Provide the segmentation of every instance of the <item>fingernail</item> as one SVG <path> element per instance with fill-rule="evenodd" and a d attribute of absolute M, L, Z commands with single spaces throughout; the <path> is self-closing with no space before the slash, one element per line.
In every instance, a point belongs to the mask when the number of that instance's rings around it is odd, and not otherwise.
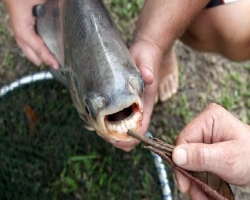
<path fill-rule="evenodd" d="M 175 150 L 174 159 L 175 164 L 179 166 L 182 166 L 186 164 L 187 162 L 187 153 L 185 149 L 179 148 Z"/>

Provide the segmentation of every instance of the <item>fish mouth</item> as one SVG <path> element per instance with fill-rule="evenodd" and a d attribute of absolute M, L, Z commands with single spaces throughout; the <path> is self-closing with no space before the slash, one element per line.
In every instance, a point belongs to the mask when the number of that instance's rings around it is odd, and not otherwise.
<path fill-rule="evenodd" d="M 128 129 L 131 129 L 135 131 L 138 131 L 141 126 L 142 118 L 142 110 L 138 103 L 133 103 L 133 104 L 115 113 L 111 114 L 105 116 L 104 121 L 106 127 L 109 135 L 111 139 L 112 138 L 120 141 L 123 140 L 128 140 L 132 139 L 131 136 L 127 135 Z"/>

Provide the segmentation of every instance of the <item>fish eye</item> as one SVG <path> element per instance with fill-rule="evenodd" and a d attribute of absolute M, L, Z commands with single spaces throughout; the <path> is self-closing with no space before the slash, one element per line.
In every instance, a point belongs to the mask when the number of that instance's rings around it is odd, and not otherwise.
<path fill-rule="evenodd" d="M 85 112 L 86 110 L 87 114 L 91 116 L 91 113 L 87 105 L 85 107 Z"/>
<path fill-rule="evenodd" d="M 96 109 L 97 106 L 96 106 L 94 101 L 89 98 L 86 98 L 85 101 L 85 109 L 86 113 L 94 119 L 96 119 L 97 116 Z"/>

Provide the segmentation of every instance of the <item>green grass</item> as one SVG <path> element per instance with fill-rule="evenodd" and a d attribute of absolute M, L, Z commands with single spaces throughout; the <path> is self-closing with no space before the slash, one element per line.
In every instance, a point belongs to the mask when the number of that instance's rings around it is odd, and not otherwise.
<path fill-rule="evenodd" d="M 4 58 L 2 62 L 2 65 L 7 66 L 8 66 L 12 69 L 14 69 L 14 68 L 16 64 L 14 57 L 15 56 L 11 53 L 7 51 L 6 53 L 5 51 L 5 55 Z"/>
<path fill-rule="evenodd" d="M 136 0 L 132 1 L 128 0 L 121 1 L 123 0 L 104 0 L 104 1 L 109 12 L 113 20 L 125 41 L 129 44 L 131 43 L 132 39 L 133 32 L 135 27 L 135 22 L 140 11 L 142 7 L 144 0 Z"/>
<path fill-rule="evenodd" d="M 250 124 L 250 113 L 248 112 L 249 106 L 249 98 L 250 94 L 249 90 L 250 86 L 249 81 L 249 76 L 247 76 L 249 68 L 249 65 L 238 64 L 230 69 L 231 70 L 227 73 L 222 81 L 222 86 L 219 93 L 216 97 L 215 102 L 221 105 L 229 111 L 231 112 L 246 123 Z"/>

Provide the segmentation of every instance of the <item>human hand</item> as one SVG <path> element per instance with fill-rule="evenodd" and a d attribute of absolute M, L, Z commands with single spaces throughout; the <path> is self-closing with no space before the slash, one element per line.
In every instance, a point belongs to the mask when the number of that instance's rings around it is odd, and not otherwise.
<path fill-rule="evenodd" d="M 142 125 L 139 131 L 139 133 L 144 135 L 146 132 L 148 128 L 150 120 L 154 105 L 155 99 L 156 94 L 158 86 L 158 78 L 156 78 L 158 75 L 158 70 L 156 70 L 161 60 L 161 51 L 155 46 L 146 41 L 141 41 L 141 40 L 136 42 L 131 46 L 130 51 L 136 63 L 136 64 L 140 71 L 144 81 L 145 86 L 144 93 L 144 103 L 143 116 Z M 135 139 L 131 140 L 133 141 L 125 142 L 113 142 L 116 147 L 121 149 L 125 151 L 131 151 L 135 145 L 139 144 L 139 141 Z"/>
<path fill-rule="evenodd" d="M 222 179 L 231 184 L 239 186 L 250 186 L 250 164 L 249 160 L 250 156 L 250 126 L 242 122 L 220 106 L 216 104 L 211 104 L 196 118 L 187 125 L 177 138 L 177 147 L 174 149 L 172 158 L 176 165 L 188 170 L 195 171 L 208 171 L 218 175 Z M 179 188 L 181 192 L 188 192 L 190 196 L 193 200 L 197 199 L 208 199 L 204 192 L 199 189 L 195 184 L 191 183 L 189 179 L 185 177 L 180 173 L 175 171 L 175 174 Z"/>
<path fill-rule="evenodd" d="M 158 86 L 160 65 L 163 56 L 170 52 L 171 49 L 174 42 L 180 35 L 190 22 L 195 15 L 200 12 L 200 10 L 204 8 L 208 1 L 209 0 L 196 0 L 180 1 L 172 0 L 168 1 L 162 0 L 153 0 L 145 2 L 139 16 L 134 35 L 134 42 L 130 49 L 130 51 L 135 60 L 136 64 L 140 71 L 144 80 L 145 85 L 144 98 L 144 109 L 142 126 L 139 132 L 141 134 L 145 134 L 147 130 L 153 109 Z M 139 141 L 137 140 L 133 140 L 129 142 L 122 142 L 114 143 L 115 146 L 129 152 Z"/>
<path fill-rule="evenodd" d="M 35 28 L 36 18 L 32 14 L 32 9 L 35 5 L 42 4 L 47 1 L 45 0 L 5 0 L 6 5 L 9 13 L 13 31 L 14 31 L 16 41 L 18 45 L 22 50 L 25 56 L 36 65 L 38 66 L 44 63 L 49 66 L 51 66 L 56 69 L 58 69 L 59 65 L 56 59 L 49 51 L 40 37 L 36 33 Z"/>

